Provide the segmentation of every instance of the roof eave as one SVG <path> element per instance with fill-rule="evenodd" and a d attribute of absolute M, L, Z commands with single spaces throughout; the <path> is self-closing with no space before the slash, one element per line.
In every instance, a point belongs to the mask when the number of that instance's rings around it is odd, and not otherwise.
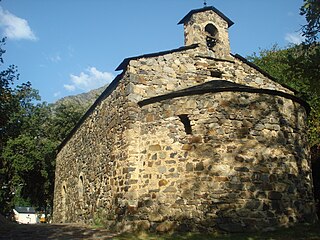
<path fill-rule="evenodd" d="M 230 54 L 234 57 L 238 59 L 244 63 L 248 65 L 261 73 L 265 76 L 272 80 L 276 82 L 285 88 L 286 88 L 291 91 L 295 94 L 299 92 L 295 89 L 285 84 L 280 83 L 280 81 L 276 78 L 271 75 L 256 65 L 248 60 L 244 57 L 238 54 Z"/>
<path fill-rule="evenodd" d="M 283 97 L 294 101 L 300 104 L 305 108 L 307 115 L 309 115 L 311 110 L 310 106 L 307 102 L 300 98 L 294 95 L 281 91 L 268 89 L 258 88 L 253 87 L 230 82 L 226 80 L 211 80 L 213 81 L 202 84 L 201 85 L 206 87 L 199 87 L 200 85 L 193 87 L 176 91 L 162 95 L 157 96 L 147 99 L 143 100 L 137 103 L 141 107 L 158 102 L 169 99 L 180 97 L 195 95 L 200 95 L 208 93 L 234 92 L 241 92 L 252 93 L 265 94 Z M 218 83 L 217 86 L 210 86 L 211 83 Z"/>
<path fill-rule="evenodd" d="M 230 27 L 235 23 L 220 11 L 216 8 L 212 6 L 208 6 L 210 7 L 206 7 L 199 9 L 192 10 L 181 20 L 180 20 L 178 24 L 183 24 L 189 20 L 193 14 L 210 10 L 214 11 L 217 14 L 222 18 L 228 23 L 228 27 Z"/>
<path fill-rule="evenodd" d="M 116 69 L 116 71 L 122 70 L 126 68 L 126 67 L 129 63 L 132 60 L 136 60 L 142 58 L 147 58 L 156 57 L 164 55 L 169 54 L 176 52 L 179 52 L 191 49 L 197 48 L 200 45 L 198 44 L 191 44 L 193 45 L 185 46 L 178 48 L 170 50 L 153 53 L 136 56 L 127 58 L 124 59 Z"/>

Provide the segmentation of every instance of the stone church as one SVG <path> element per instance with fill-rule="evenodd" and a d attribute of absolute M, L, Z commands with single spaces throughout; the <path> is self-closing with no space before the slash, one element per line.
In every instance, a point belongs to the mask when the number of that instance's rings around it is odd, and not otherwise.
<path fill-rule="evenodd" d="M 294 89 L 276 82 L 274 78 L 239 55 L 230 53 L 228 30 L 234 23 L 214 7 L 203 7 L 189 12 L 179 23 L 184 25 L 185 46 L 176 49 L 124 59 L 117 69 L 122 72 L 117 76 L 90 108 L 60 146 L 57 153 L 53 220 L 57 222 L 74 222 L 89 223 L 101 221 L 111 229 L 128 231 L 138 229 L 163 231 L 176 230 L 204 230 L 209 231 L 217 229 L 234 232 L 252 231 L 290 225 L 302 222 L 312 222 L 316 219 L 313 195 L 313 187 L 307 141 L 306 120 L 309 110 L 308 104 L 296 96 Z"/>

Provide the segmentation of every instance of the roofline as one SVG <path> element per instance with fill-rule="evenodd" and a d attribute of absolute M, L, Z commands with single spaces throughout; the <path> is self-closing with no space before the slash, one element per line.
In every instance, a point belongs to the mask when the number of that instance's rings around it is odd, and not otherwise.
<path fill-rule="evenodd" d="M 116 77 L 108 86 L 87 111 L 80 119 L 74 127 L 67 135 L 64 139 L 56 149 L 57 153 L 61 151 L 61 150 L 87 118 L 94 110 L 99 103 L 111 94 L 113 90 L 117 87 L 125 72 L 123 71 L 123 72 L 116 76 Z M 198 47 L 198 44 L 194 44 L 192 45 L 186 46 L 171 50 L 148 54 L 132 57 L 124 59 L 120 65 L 118 66 L 116 70 L 122 70 L 126 69 L 126 68 L 128 64 L 131 60 L 135 60 L 141 58 L 147 58 L 169 54 L 171 53 L 183 51 L 196 48 Z"/>
<path fill-rule="evenodd" d="M 118 85 L 124 74 L 124 72 L 122 72 L 122 73 L 116 76 L 115 78 L 107 87 L 102 93 L 91 106 L 86 112 L 80 119 L 74 127 L 67 135 L 64 139 L 56 149 L 57 153 L 60 152 L 60 151 L 71 138 L 75 133 L 78 129 L 84 122 L 87 118 L 95 109 L 98 104 L 102 102 L 105 98 L 109 96 Z"/>
<path fill-rule="evenodd" d="M 242 56 L 238 54 L 230 54 L 234 57 L 238 59 L 244 63 L 248 65 L 261 73 L 265 76 L 276 82 L 282 86 L 288 89 L 289 90 L 294 92 L 295 94 L 299 92 L 295 89 L 285 84 L 280 83 L 280 81 L 276 78 L 271 75 L 253 63 L 249 61 L 245 58 Z"/>
<path fill-rule="evenodd" d="M 22 214 L 22 213 L 29 214 L 35 214 L 36 212 L 36 210 L 32 207 L 16 207 L 12 209 L 15 210 L 17 213 Z"/>
<path fill-rule="evenodd" d="M 30 212 L 26 211 L 18 211 L 15 209 L 17 212 L 17 213 L 22 214 L 36 214 L 36 211 L 28 211 Z"/>
<path fill-rule="evenodd" d="M 116 69 L 116 71 L 122 70 L 126 68 L 126 67 L 129 63 L 132 60 L 136 60 L 142 58 L 147 58 L 160 56 L 177 52 L 179 52 L 191 49 L 197 48 L 200 45 L 198 44 L 192 44 L 192 45 L 180 47 L 181 48 L 171 49 L 173 50 L 162 51 L 154 53 L 146 54 L 132 57 L 126 58 L 124 59 Z"/>
<path fill-rule="evenodd" d="M 296 102 L 300 104 L 305 108 L 307 115 L 309 115 L 311 110 L 310 105 L 305 101 L 300 98 L 295 96 L 296 95 L 289 94 L 281 91 L 268 89 L 253 88 L 253 87 L 243 85 L 243 87 L 220 87 L 216 88 L 198 89 L 191 88 L 189 89 L 185 89 L 185 91 L 178 91 L 158 96 L 143 100 L 137 103 L 141 107 L 151 104 L 159 102 L 164 100 L 187 96 L 195 95 L 199 95 L 209 93 L 232 92 L 237 92 L 256 93 L 272 95 L 276 96 L 280 96 L 291 100 Z"/>
<path fill-rule="evenodd" d="M 178 25 L 181 24 L 183 24 L 189 20 L 193 14 L 210 10 L 214 11 L 217 14 L 222 18 L 228 23 L 228 27 L 230 27 L 235 23 L 231 20 L 225 15 L 216 8 L 212 6 L 210 6 L 208 7 L 201 8 L 199 9 L 191 10 L 183 19 L 179 21 Z"/>
<path fill-rule="evenodd" d="M 115 78 L 102 93 L 80 119 L 74 127 L 67 135 L 64 139 L 56 149 L 57 153 L 61 150 L 87 118 L 94 110 L 99 103 L 111 94 L 116 87 L 117 87 L 125 72 L 124 70 L 122 73 L 118 74 Z M 194 44 L 182 47 L 170 50 L 153 53 L 147 54 L 126 58 L 122 61 L 120 65 L 116 69 L 116 71 L 125 69 L 131 60 L 134 60 L 142 58 L 148 58 L 153 57 L 160 56 L 173 53 L 197 48 L 200 44 Z M 278 82 L 280 85 L 294 92 L 295 93 L 299 92 L 285 84 L 280 84 L 279 81 L 253 63 L 248 61 L 247 59 L 238 54 L 230 54 L 234 57 L 247 64 L 255 69 L 267 77 L 276 82 Z M 306 102 L 299 98 L 289 94 L 274 90 L 270 90 L 264 89 L 267 91 L 279 92 L 281 93 L 277 95 L 286 94 L 293 97 L 292 99 L 299 99 L 295 101 L 302 104 L 306 108 L 308 115 L 310 111 L 310 106 Z M 142 106 L 162 100 L 154 100 L 157 99 L 162 99 L 162 96 L 166 96 L 171 94 L 167 94 L 140 101 L 138 104 Z M 194 94 L 190 95 L 199 94 L 195 92 L 202 92 L 205 90 L 193 90 Z M 171 95 L 173 96 L 177 95 L 179 96 L 182 94 L 179 92 L 175 92 Z M 229 92 L 230 91 L 234 91 L 234 88 L 230 88 Z M 208 92 L 217 92 L 211 90 Z M 206 7 L 209 8 L 215 8 L 213 7 Z M 228 87 L 223 89 L 229 89 Z"/>

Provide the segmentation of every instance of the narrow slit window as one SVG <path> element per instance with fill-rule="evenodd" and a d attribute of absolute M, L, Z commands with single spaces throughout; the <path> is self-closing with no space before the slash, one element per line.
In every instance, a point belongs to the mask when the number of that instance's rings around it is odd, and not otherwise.
<path fill-rule="evenodd" d="M 83 200 L 84 184 L 83 186 L 83 177 L 84 176 L 80 175 L 78 184 L 78 188 L 79 196 L 80 200 Z"/>
<path fill-rule="evenodd" d="M 189 117 L 187 117 L 189 116 L 185 114 L 183 115 L 179 115 L 179 117 L 184 126 L 186 134 L 192 134 L 192 129 Z"/>

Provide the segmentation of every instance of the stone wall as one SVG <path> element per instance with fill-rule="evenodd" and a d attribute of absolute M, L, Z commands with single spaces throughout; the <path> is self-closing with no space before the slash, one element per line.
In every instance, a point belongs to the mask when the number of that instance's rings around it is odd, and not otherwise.
<path fill-rule="evenodd" d="M 130 124 L 129 105 L 127 100 L 126 85 L 125 76 L 113 92 L 99 104 L 63 147 L 57 156 L 56 163 L 56 171 L 54 205 L 54 222 L 89 222 L 98 216 L 102 208 L 105 212 L 114 211 L 113 207 L 118 196 L 126 190 L 126 175 L 128 171 L 128 147 L 126 130 Z"/>
<path fill-rule="evenodd" d="M 129 59 L 121 78 L 115 79 L 118 83 L 110 94 L 103 94 L 96 106 L 92 108 L 81 125 L 77 126 L 72 136 L 63 145 L 57 156 L 54 209 L 54 222 L 78 222 L 91 223 L 96 220 L 102 221 L 113 229 L 132 230 L 139 228 L 166 231 L 172 229 L 189 230 L 196 229 L 205 230 L 220 229 L 230 231 L 247 231 L 279 226 L 285 226 L 298 222 L 312 222 L 315 217 L 311 174 L 306 135 L 306 111 L 302 105 L 288 98 L 261 93 L 233 92 L 208 93 L 178 97 L 139 106 L 141 101 L 216 80 L 224 80 L 252 88 L 272 90 L 293 95 L 291 90 L 269 79 L 267 75 L 245 63 L 242 59 L 231 55 L 218 57 L 213 57 L 200 47 L 179 49 L 174 51 Z"/>
<path fill-rule="evenodd" d="M 193 44 L 200 43 L 200 47 L 202 51 L 205 51 L 207 55 L 215 57 L 224 58 L 228 58 L 230 55 L 230 46 L 228 32 L 228 23 L 224 20 L 216 13 L 212 11 L 207 11 L 205 12 L 201 12 L 197 14 L 192 15 L 190 20 L 184 24 L 185 40 L 185 45 L 189 45 Z M 206 42 L 206 38 L 208 34 L 205 30 L 206 26 L 211 23 L 213 23 L 217 31 L 216 35 L 217 41 L 216 45 L 212 49 L 208 49 Z"/>
<path fill-rule="evenodd" d="M 285 98 L 261 94 L 235 93 L 220 93 L 181 97 L 142 107 L 140 127 L 140 162 L 142 167 L 138 169 L 136 188 L 137 194 L 135 205 L 130 205 L 134 210 L 127 210 L 135 213 L 130 218 L 140 225 L 142 220 L 150 222 L 146 225 L 160 231 L 175 228 L 182 230 L 210 230 L 217 228 L 229 231 L 250 231 L 279 226 L 287 226 L 296 222 L 311 221 L 315 218 L 310 165 L 305 136 L 305 110 L 297 104 Z M 179 116 L 188 116 L 193 134 L 187 134 Z"/>
<path fill-rule="evenodd" d="M 212 58 L 205 55 L 200 48 L 194 49 L 157 56 L 158 57 L 144 58 L 144 57 L 130 61 L 126 70 L 130 77 L 129 83 L 130 91 L 129 100 L 136 103 L 144 99 L 154 97 L 190 87 L 216 79 L 222 79 L 252 87 L 264 89 L 276 90 L 291 94 L 294 94 L 291 90 L 271 80 L 266 76 L 257 70 L 251 67 L 239 59 L 229 55 L 229 60 L 222 58 Z"/>

